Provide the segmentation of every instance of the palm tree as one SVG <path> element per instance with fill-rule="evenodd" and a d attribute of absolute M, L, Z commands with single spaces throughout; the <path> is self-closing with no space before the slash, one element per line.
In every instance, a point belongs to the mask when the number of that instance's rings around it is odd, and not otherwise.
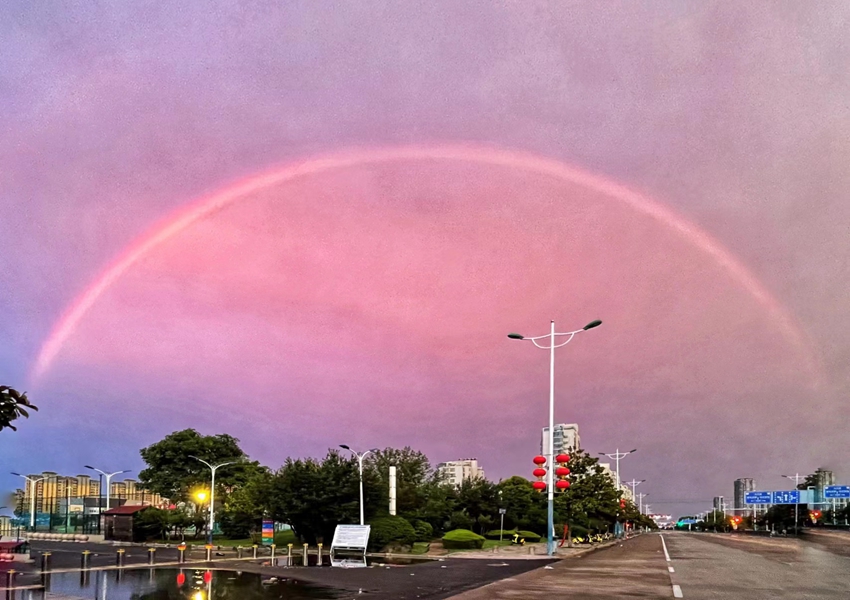
<path fill-rule="evenodd" d="M 25 392 L 22 393 L 8 386 L 0 385 L 0 431 L 6 428 L 17 429 L 11 422 L 20 417 L 28 418 L 29 414 L 28 410 L 39 410 L 28 399 Z"/>

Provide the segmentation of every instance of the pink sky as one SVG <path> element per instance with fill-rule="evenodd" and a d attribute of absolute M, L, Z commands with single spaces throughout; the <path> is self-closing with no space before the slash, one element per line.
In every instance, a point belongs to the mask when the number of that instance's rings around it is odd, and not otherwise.
<path fill-rule="evenodd" d="M 251 454 L 275 467 L 288 455 L 315 455 L 340 442 L 363 446 L 413 445 L 438 460 L 477 455 L 491 476 L 528 475 L 546 413 L 547 354 L 505 338 L 507 332 L 544 333 L 550 319 L 569 329 L 599 317 L 605 324 L 558 353 L 558 420 L 579 422 L 587 449 L 641 448 L 623 467 L 625 478 L 647 479 L 658 509 L 689 510 L 689 502 L 731 492 L 731 480 L 747 475 L 778 489 L 780 472 L 837 466 L 849 441 L 845 421 L 850 328 L 846 320 L 848 189 L 847 41 L 836 24 L 850 14 L 842 3 L 779 10 L 778 4 L 622 3 L 607 7 L 537 2 L 507 6 L 436 4 L 379 11 L 347 4 L 325 12 L 306 4 L 236 12 L 227 4 L 188 3 L 179 13 L 152 3 L 102 12 L 80 6 L 47 12 L 23 2 L 0 8 L 0 31 L 14 51 L 1 59 L 0 120 L 8 141 L 0 151 L 0 218 L 15 238 L 0 258 L 5 293 L 0 298 L 2 382 L 30 389 L 41 411 L 5 442 L 15 470 L 72 470 L 98 460 L 138 469 L 138 448 L 181 426 L 235 434 Z M 27 376 L 63 313 L 156 224 L 239 181 L 288 165 L 352 149 L 371 151 L 414 144 L 441 149 L 471 142 L 501 153 L 518 149 L 637 192 L 703 234 L 751 279 L 746 280 L 680 230 L 587 182 L 558 178 L 518 165 L 473 160 L 420 158 L 332 168 L 259 189 L 192 224 L 140 257 L 81 314 L 37 383 Z"/>

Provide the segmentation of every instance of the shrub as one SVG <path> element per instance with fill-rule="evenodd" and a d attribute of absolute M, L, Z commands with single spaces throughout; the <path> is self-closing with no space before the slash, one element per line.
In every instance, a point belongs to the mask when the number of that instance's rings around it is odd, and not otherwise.
<path fill-rule="evenodd" d="M 374 551 L 381 550 L 389 544 L 394 543 L 402 545 L 412 545 L 416 538 L 416 532 L 411 524 L 404 518 L 397 516 L 389 516 L 376 519 L 370 523 L 371 527 L 369 544 L 369 548 Z"/>
<path fill-rule="evenodd" d="M 446 533 L 441 540 L 445 549 L 479 549 L 483 547 L 485 538 L 467 529 L 456 529 Z"/>
<path fill-rule="evenodd" d="M 494 540 L 504 539 L 511 539 L 514 533 L 514 530 L 491 530 L 486 533 L 485 536 L 487 539 Z"/>
<path fill-rule="evenodd" d="M 413 523 L 416 536 L 416 541 L 432 541 L 434 533 L 433 528 L 431 524 L 424 521 L 418 520 Z"/>

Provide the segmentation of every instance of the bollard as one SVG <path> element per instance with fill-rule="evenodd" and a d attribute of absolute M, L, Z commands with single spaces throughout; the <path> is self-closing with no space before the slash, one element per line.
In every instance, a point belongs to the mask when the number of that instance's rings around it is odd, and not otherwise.
<path fill-rule="evenodd" d="M 236 550 L 237 554 L 237 558 L 240 559 L 242 558 L 242 550 L 243 550 L 241 546 L 237 546 Z"/>
<path fill-rule="evenodd" d="M 6 582 L 6 587 L 9 588 L 13 588 L 14 586 L 14 581 L 16 572 L 17 573 L 14 569 L 10 569 L 7 573 Z"/>
<path fill-rule="evenodd" d="M 41 571 L 50 571 L 50 562 L 51 552 L 44 552 L 41 556 Z"/>
<path fill-rule="evenodd" d="M 303 566 L 306 567 L 308 566 L 308 544 L 304 542 L 303 547 Z"/>
<path fill-rule="evenodd" d="M 179 556 L 178 557 L 178 562 L 182 564 L 183 562 L 184 564 L 185 560 L 186 545 L 181 543 L 178 547 Z"/>
<path fill-rule="evenodd" d="M 126 552 L 125 549 L 121 548 L 116 551 L 116 566 L 119 567 L 123 567 L 124 565 L 124 561 Z"/>
<path fill-rule="evenodd" d="M 270 556 L 273 566 L 274 564 L 276 546 L 275 544 L 271 544 L 270 547 L 270 552 L 271 552 Z"/>
<path fill-rule="evenodd" d="M 86 550 L 81 553 L 81 569 L 86 570 L 90 568 L 90 557 L 91 551 Z"/>
<path fill-rule="evenodd" d="M 155 564 L 155 557 L 156 549 L 154 548 L 148 548 L 148 564 L 151 565 Z"/>
<path fill-rule="evenodd" d="M 322 551 L 323 545 L 322 543 L 318 543 L 317 566 L 320 567 L 322 566 Z"/>
<path fill-rule="evenodd" d="M 253 546 L 253 558 L 256 559 L 257 557 L 258 546 L 259 545 L 255 544 Z"/>
<path fill-rule="evenodd" d="M 293 565 L 292 552 L 293 545 L 294 544 L 290 543 L 286 545 L 288 549 L 287 556 L 287 567 L 292 567 Z"/>
<path fill-rule="evenodd" d="M 208 544 L 205 547 L 205 561 L 210 562 L 212 558 L 212 554 L 213 546 Z"/>

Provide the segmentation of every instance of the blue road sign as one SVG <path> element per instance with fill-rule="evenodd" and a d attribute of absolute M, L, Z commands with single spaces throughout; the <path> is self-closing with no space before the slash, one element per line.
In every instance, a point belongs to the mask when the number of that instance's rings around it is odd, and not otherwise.
<path fill-rule="evenodd" d="M 773 504 L 796 504 L 800 503 L 800 490 L 788 490 L 784 491 L 773 491 Z"/>
<path fill-rule="evenodd" d="M 828 486 L 824 488 L 824 499 L 839 499 L 850 498 L 850 486 L 844 485 L 834 485 L 832 486 Z"/>
<path fill-rule="evenodd" d="M 745 504 L 772 504 L 773 493 L 769 491 L 754 491 L 745 493 Z"/>

